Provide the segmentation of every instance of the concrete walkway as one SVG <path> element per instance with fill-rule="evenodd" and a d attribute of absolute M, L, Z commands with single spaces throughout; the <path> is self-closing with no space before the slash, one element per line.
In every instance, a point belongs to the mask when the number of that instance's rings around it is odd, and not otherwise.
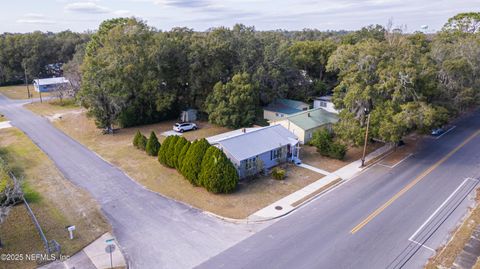
<path fill-rule="evenodd" d="M 322 174 L 325 174 L 326 176 L 295 192 L 254 213 L 247 218 L 248 222 L 252 222 L 265 221 L 283 216 L 289 213 L 308 201 L 330 189 L 340 183 L 349 180 L 365 169 L 361 167 L 361 160 L 357 160 L 331 173 L 315 167 L 304 164 L 298 165 L 300 166 Z M 393 147 L 387 144 L 366 156 L 366 163 L 368 163 L 379 158 L 391 150 Z"/>
<path fill-rule="evenodd" d="M 12 127 L 12 124 L 11 126 L 10 121 L 3 121 L 5 122 L 0 122 L 0 129 L 8 128 Z"/>
<path fill-rule="evenodd" d="M 111 241 L 112 246 L 108 246 L 107 241 L 114 238 L 110 233 L 106 233 L 82 250 L 71 257 L 64 261 L 57 261 L 39 268 L 42 269 L 71 269 L 75 268 L 90 269 L 125 268 L 126 268 L 126 261 L 118 245 L 115 240 Z M 110 250 L 112 250 L 111 260 L 110 258 Z"/>

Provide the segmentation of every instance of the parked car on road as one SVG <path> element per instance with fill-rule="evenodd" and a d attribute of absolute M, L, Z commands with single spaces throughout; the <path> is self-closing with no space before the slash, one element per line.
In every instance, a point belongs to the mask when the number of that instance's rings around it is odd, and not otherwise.
<path fill-rule="evenodd" d="M 442 128 L 435 128 L 437 129 L 433 129 L 431 133 L 432 136 L 438 136 L 444 133 L 446 131 Z"/>
<path fill-rule="evenodd" d="M 173 129 L 174 131 L 182 133 L 186 131 L 194 130 L 198 129 L 197 125 L 194 123 L 189 123 L 183 122 L 185 123 L 176 123 L 173 127 Z"/>

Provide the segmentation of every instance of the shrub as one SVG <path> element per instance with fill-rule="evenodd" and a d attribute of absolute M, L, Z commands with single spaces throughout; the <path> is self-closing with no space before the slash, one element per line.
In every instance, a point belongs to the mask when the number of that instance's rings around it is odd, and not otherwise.
<path fill-rule="evenodd" d="M 286 171 L 283 169 L 276 167 L 272 170 L 272 172 L 271 174 L 274 179 L 279 180 L 284 180 L 286 176 Z"/>
<path fill-rule="evenodd" d="M 161 145 L 160 144 L 156 135 L 154 134 L 156 133 L 152 131 L 148 140 L 146 144 L 146 151 L 148 155 L 153 156 L 157 156 L 159 150 Z"/>
<path fill-rule="evenodd" d="M 176 168 L 177 168 L 179 167 L 178 162 L 179 164 L 178 159 L 182 150 L 184 146 L 184 145 L 188 143 L 188 140 L 183 137 L 179 137 L 176 143 L 175 143 L 173 155 L 172 166 Z"/>
<path fill-rule="evenodd" d="M 144 151 L 146 150 L 147 138 L 142 134 L 138 140 L 138 149 L 140 149 Z"/>
<path fill-rule="evenodd" d="M 176 166 L 177 170 L 183 175 L 183 173 L 181 170 L 183 163 L 183 159 L 184 161 L 187 152 L 192 143 L 189 141 L 187 141 L 182 148 L 178 156 Z"/>
<path fill-rule="evenodd" d="M 163 142 L 161 147 L 160 148 L 158 152 L 158 160 L 161 164 L 166 165 L 167 165 L 166 155 L 166 151 L 168 148 L 168 147 L 172 140 L 172 136 L 167 136 Z"/>
<path fill-rule="evenodd" d="M 202 161 L 205 153 L 210 146 L 207 140 L 203 138 L 204 139 L 194 141 L 186 153 L 184 160 L 183 160 L 181 172 L 188 181 L 195 186 L 199 186 L 198 178 L 200 171 L 201 173 Z"/>
<path fill-rule="evenodd" d="M 166 166 L 173 168 L 175 167 L 175 162 L 174 158 L 175 158 L 174 154 L 175 150 L 175 146 L 178 141 L 180 137 L 178 136 L 171 136 L 171 140 L 166 148 L 165 153 Z"/>
<path fill-rule="evenodd" d="M 138 146 L 140 138 L 142 135 L 139 130 L 138 130 L 135 135 L 133 139 L 133 146 L 137 148 L 139 148 L 139 146 Z"/>
<path fill-rule="evenodd" d="M 231 162 L 222 151 L 215 147 L 210 146 L 206 152 L 202 161 L 201 170 L 198 181 L 200 185 L 206 188 L 209 192 L 218 193 L 228 193 L 233 191 L 237 186 L 239 178 L 236 170 L 234 166 Z"/>
<path fill-rule="evenodd" d="M 332 133 L 330 133 L 327 129 L 323 128 L 314 133 L 311 142 L 310 140 L 310 144 L 316 147 L 318 152 L 323 156 L 329 157 L 342 160 L 345 156 L 347 149 L 346 145 L 336 142 L 334 142 Z"/>
<path fill-rule="evenodd" d="M 337 143 L 332 143 L 330 146 L 329 153 L 329 157 L 330 157 L 341 160 L 344 159 L 345 156 L 347 151 L 347 147 L 343 144 Z"/>

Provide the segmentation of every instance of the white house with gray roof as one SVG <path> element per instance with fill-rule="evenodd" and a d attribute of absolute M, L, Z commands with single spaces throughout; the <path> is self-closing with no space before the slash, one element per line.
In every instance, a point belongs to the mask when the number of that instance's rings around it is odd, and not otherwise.
<path fill-rule="evenodd" d="M 265 169 L 269 169 L 279 164 L 298 158 L 299 154 L 299 142 L 296 136 L 281 125 L 242 129 L 207 138 L 209 143 L 221 149 L 232 162 L 238 171 L 240 179 L 254 175 Z"/>

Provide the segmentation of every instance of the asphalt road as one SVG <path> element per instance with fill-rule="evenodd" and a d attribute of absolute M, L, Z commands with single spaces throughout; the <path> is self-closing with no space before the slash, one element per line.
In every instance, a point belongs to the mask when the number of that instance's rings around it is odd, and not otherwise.
<path fill-rule="evenodd" d="M 21 107 L 22 101 L 15 101 L 9 100 L 0 94 L 0 113 L 5 114 L 12 124 L 27 134 L 54 162 L 67 179 L 90 192 L 99 203 L 101 208 L 113 227 L 113 231 L 127 258 L 131 268 L 190 268 L 219 253 L 252 233 L 250 229 L 256 229 L 260 226 L 237 225 L 223 222 L 200 211 L 147 190 L 132 180 L 117 168 L 106 162 L 98 156 L 51 125 L 47 120 Z"/>
<path fill-rule="evenodd" d="M 476 179 L 480 174 L 480 137 L 477 132 L 480 128 L 480 113 L 456 123 L 457 127 L 437 140 L 429 139 L 418 152 L 392 169 L 377 164 L 353 179 L 309 203 L 295 212 L 202 264 L 199 268 L 365 268 L 421 268 L 440 245 L 449 238 L 449 234 L 465 215 L 468 207 L 473 204 L 474 189 L 479 186 Z"/>

